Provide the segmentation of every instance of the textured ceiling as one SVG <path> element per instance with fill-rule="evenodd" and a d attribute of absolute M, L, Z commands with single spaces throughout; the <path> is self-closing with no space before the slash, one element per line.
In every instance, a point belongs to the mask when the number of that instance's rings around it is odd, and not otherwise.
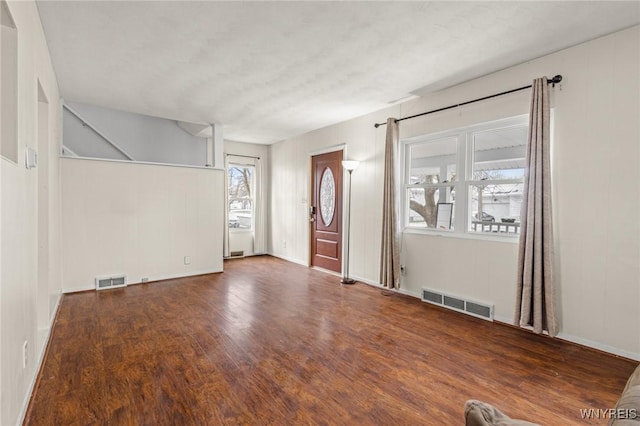
<path fill-rule="evenodd" d="M 425 93 L 490 73 L 635 24 L 640 21 L 640 2 L 216 2 L 163 1 L 159 2 L 76 2 L 38 1 L 38 6 L 63 97 L 69 100 L 184 121 L 224 124 L 225 139 L 259 143 L 271 143 L 386 107 L 391 102 L 406 97 L 413 92 Z"/>

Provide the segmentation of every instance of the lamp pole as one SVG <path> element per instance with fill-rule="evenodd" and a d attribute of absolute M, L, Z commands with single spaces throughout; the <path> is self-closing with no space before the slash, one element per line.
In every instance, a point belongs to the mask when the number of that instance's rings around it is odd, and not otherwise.
<path fill-rule="evenodd" d="M 341 284 L 354 284 L 356 281 L 349 277 L 349 266 L 350 262 L 349 258 L 350 248 L 350 228 L 351 206 L 351 195 L 352 173 L 359 165 L 359 161 L 346 160 L 342 162 L 343 167 L 347 170 L 349 174 L 348 197 L 347 227 L 347 232 L 345 256 L 345 270 L 343 276 L 341 280 Z"/>

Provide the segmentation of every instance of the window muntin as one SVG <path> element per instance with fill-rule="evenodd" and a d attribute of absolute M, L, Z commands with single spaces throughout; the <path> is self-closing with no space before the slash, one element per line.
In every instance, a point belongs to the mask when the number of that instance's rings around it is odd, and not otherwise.
<path fill-rule="evenodd" d="M 422 229 L 429 233 L 435 231 L 437 203 L 453 203 L 452 228 L 448 232 L 502 236 L 517 236 L 520 231 L 520 208 L 522 201 L 528 126 L 527 114 L 502 120 L 476 125 L 412 139 L 404 143 L 405 161 L 404 196 L 404 228 Z"/>
<path fill-rule="evenodd" d="M 418 144 L 410 146 L 410 172 L 409 181 L 413 184 L 432 184 L 451 181 L 455 175 L 456 171 L 457 151 L 457 137 L 447 137 L 438 139 L 422 144 Z"/>
<path fill-rule="evenodd" d="M 409 207 L 407 210 L 408 216 L 406 221 L 407 227 L 414 228 L 436 228 L 437 214 L 438 203 L 449 202 L 453 204 L 452 221 L 451 230 L 454 230 L 455 214 L 455 195 L 454 186 L 442 186 L 411 187 L 407 189 L 407 196 L 409 200 Z M 440 201 L 442 196 L 450 201 Z"/>
<path fill-rule="evenodd" d="M 473 159 L 473 180 L 523 179 L 524 177 L 527 137 L 527 125 L 523 126 L 513 126 L 472 133 L 474 154 Z"/>
<path fill-rule="evenodd" d="M 229 164 L 228 169 L 228 222 L 230 230 L 254 230 L 254 222 L 255 205 L 254 201 L 255 193 L 255 166 L 251 165 L 247 165 Z"/>
<path fill-rule="evenodd" d="M 486 232 L 499 233 L 500 235 L 509 234 L 518 234 L 520 221 L 520 209 L 523 197 L 522 198 L 524 184 L 521 182 L 512 182 L 510 183 L 494 181 L 490 184 L 470 184 L 470 210 L 471 214 L 470 221 L 468 228 L 470 232 Z M 482 218 L 478 215 L 479 210 L 483 212 Z"/>
<path fill-rule="evenodd" d="M 456 175 L 458 156 L 458 136 L 449 136 L 441 138 L 436 138 L 423 143 L 418 143 L 408 146 L 406 162 L 408 166 L 405 187 L 406 213 L 405 226 L 413 228 L 430 228 L 435 229 L 436 225 L 438 203 L 453 203 L 455 213 L 455 205 Z"/>
<path fill-rule="evenodd" d="M 494 233 L 501 235 L 514 235 L 519 233 L 520 211 L 522 200 L 528 128 L 528 122 L 507 126 L 502 125 L 488 130 L 469 132 L 469 139 L 473 145 L 472 179 L 470 183 L 469 209 L 471 218 L 468 228 L 469 232 Z"/>

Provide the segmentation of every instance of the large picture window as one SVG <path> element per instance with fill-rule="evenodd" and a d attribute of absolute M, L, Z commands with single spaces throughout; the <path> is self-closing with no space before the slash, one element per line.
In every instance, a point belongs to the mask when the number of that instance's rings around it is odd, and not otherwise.
<path fill-rule="evenodd" d="M 427 232 L 440 231 L 457 233 L 508 236 L 518 235 L 524 178 L 528 116 L 525 115 L 420 137 L 404 141 L 404 227 L 411 229 L 421 229 Z M 445 226 L 437 221 L 438 204 L 448 206 L 452 211 L 451 226 Z"/>

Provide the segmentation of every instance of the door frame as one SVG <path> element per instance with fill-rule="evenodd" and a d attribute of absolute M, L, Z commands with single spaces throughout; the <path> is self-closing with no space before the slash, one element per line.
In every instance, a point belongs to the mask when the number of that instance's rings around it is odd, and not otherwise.
<path fill-rule="evenodd" d="M 312 176 L 313 172 L 312 157 L 323 154 L 340 151 L 343 151 L 343 160 L 349 158 L 347 155 L 347 143 L 335 145 L 316 150 L 310 151 L 308 153 L 307 180 L 307 194 L 305 200 L 305 220 L 307 221 L 306 234 L 306 245 L 308 252 L 307 267 L 312 267 L 312 249 L 311 247 L 312 223 L 308 221 L 310 203 L 314 190 L 312 186 Z M 342 243 L 342 248 L 344 249 L 346 240 L 345 233 L 347 224 L 345 218 L 345 209 L 343 208 L 341 213 L 342 217 L 341 235 Z M 342 205 L 346 206 L 346 187 L 347 179 L 342 178 Z M 341 272 L 335 274 L 339 276 L 345 269 L 345 257 L 341 252 Z M 328 272 L 333 273 L 333 271 Z"/>
<path fill-rule="evenodd" d="M 266 240 L 264 228 L 267 222 L 265 218 L 266 210 L 263 181 L 263 167 L 262 158 L 258 155 L 231 154 L 224 152 L 225 195 L 225 214 L 223 244 L 223 258 L 230 258 L 230 240 L 228 190 L 228 169 L 230 164 L 253 166 L 255 171 L 254 180 L 254 201 L 253 224 L 253 248 L 252 253 L 245 256 L 261 255 L 266 252 L 265 248 Z M 259 239 L 262 240 L 261 246 L 255 242 Z M 237 161 L 230 161 L 230 157 L 235 157 Z"/>

